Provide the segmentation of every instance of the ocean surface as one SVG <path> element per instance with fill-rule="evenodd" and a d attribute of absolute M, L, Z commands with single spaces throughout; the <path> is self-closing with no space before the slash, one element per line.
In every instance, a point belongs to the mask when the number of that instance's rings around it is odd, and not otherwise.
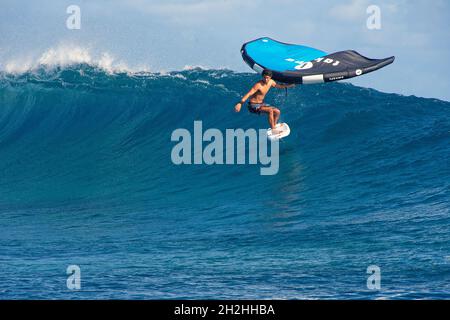
<path fill-rule="evenodd" d="M 233 110 L 234 105 L 258 79 L 257 75 L 221 70 L 196 69 L 164 73 L 113 73 L 84 64 L 47 69 L 41 68 L 16 74 L 0 73 L 0 299 L 450 299 L 450 102 L 384 93 L 343 83 L 303 86 L 290 89 L 286 97 L 284 90 L 272 89 L 266 101 L 281 108 L 282 119 L 290 125 L 291 135 L 280 142 L 280 167 L 277 175 L 261 176 L 259 165 L 173 165 L 171 133 L 180 127 L 193 131 L 194 121 L 201 120 L 204 128 L 268 128 L 266 117 L 249 114 L 245 108 L 237 115 Z M 67 287 L 68 265 L 78 265 L 81 271 L 81 288 L 73 291 Z M 369 289 L 367 268 L 374 265 L 381 269 L 380 289 Z"/>

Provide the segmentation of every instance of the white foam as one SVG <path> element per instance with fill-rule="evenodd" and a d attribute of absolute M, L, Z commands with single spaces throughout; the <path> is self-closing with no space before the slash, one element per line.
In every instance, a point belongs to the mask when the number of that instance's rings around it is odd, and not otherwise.
<path fill-rule="evenodd" d="M 160 73 L 163 76 L 167 75 L 174 76 L 169 73 L 180 71 L 179 69 L 159 70 L 152 70 L 146 65 L 140 64 L 132 67 L 109 52 L 96 50 L 91 48 L 74 44 L 62 43 L 58 45 L 47 49 L 42 52 L 33 55 L 29 54 L 8 59 L 0 56 L 0 71 L 5 71 L 8 73 L 19 74 L 36 70 L 40 68 L 50 69 L 58 67 L 64 67 L 81 64 L 86 64 L 100 69 L 108 73 L 128 73 L 129 75 L 140 74 Z M 212 71 L 231 70 L 226 67 L 210 67 L 203 65 L 185 65 L 181 71 L 191 71 L 193 70 Z M 223 77 L 224 75 L 220 73 L 216 77 Z M 180 78 L 185 78 L 181 75 L 176 76 Z"/>
<path fill-rule="evenodd" d="M 212 84 L 208 81 L 204 80 L 197 79 L 199 80 L 195 80 L 194 82 L 203 84 L 207 85 L 211 85 Z"/>
<path fill-rule="evenodd" d="M 29 58 L 19 59 L 14 59 L 6 62 L 5 65 L 4 70 L 8 73 L 22 73 L 26 72 L 31 69 L 32 69 L 33 65 L 33 61 L 32 59 L 28 57 Z"/>
<path fill-rule="evenodd" d="M 204 71 L 208 71 L 215 70 L 213 71 L 222 70 L 230 70 L 226 67 L 210 67 L 202 65 L 185 65 L 182 69 L 182 71 L 190 71 L 198 69 Z M 175 71 L 179 71 L 177 70 L 172 70 Z"/>
<path fill-rule="evenodd" d="M 210 68 L 205 67 L 201 65 L 185 65 L 182 70 L 185 71 L 189 71 L 197 69 L 204 70 L 209 70 Z"/>
<path fill-rule="evenodd" d="M 70 46 L 59 46 L 56 48 L 51 48 L 44 52 L 41 56 L 37 61 L 38 65 L 46 66 L 50 67 L 57 66 L 64 66 L 74 64 L 79 64 L 83 63 L 90 64 L 92 63 L 92 59 L 90 54 L 88 50 L 80 47 Z"/>
<path fill-rule="evenodd" d="M 34 70 L 41 67 L 47 68 L 62 67 L 79 64 L 87 64 L 101 69 L 109 73 L 121 72 L 132 73 L 143 71 L 149 71 L 148 67 L 140 65 L 138 69 L 132 69 L 123 61 L 117 61 L 114 56 L 107 52 L 102 52 L 99 54 L 94 54 L 87 48 L 75 45 L 61 44 L 53 48 L 48 49 L 33 59 L 29 56 L 25 58 L 15 58 L 4 63 L 4 70 L 9 73 L 22 73 Z"/>
<path fill-rule="evenodd" d="M 187 78 L 181 74 L 173 74 L 175 75 L 170 75 L 171 77 L 178 78 L 183 80 L 187 80 Z"/>

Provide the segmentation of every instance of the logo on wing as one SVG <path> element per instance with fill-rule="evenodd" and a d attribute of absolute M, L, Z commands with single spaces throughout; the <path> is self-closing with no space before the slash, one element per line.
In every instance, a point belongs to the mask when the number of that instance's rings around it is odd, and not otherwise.
<path fill-rule="evenodd" d="M 318 58 L 314 60 L 306 62 L 305 61 L 301 61 L 291 58 L 286 58 L 285 61 L 294 63 L 295 64 L 294 69 L 299 70 L 306 70 L 311 69 L 314 65 L 314 63 L 324 63 L 329 64 L 333 66 L 338 66 L 340 63 L 340 61 L 328 58 L 321 57 L 323 58 Z"/>

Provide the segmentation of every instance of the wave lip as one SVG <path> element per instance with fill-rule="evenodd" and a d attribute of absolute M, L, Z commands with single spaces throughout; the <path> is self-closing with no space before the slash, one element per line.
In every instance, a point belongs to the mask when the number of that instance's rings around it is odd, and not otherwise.
<path fill-rule="evenodd" d="M 58 68 L 63 68 L 82 64 L 86 64 L 109 73 L 122 72 L 136 72 L 137 70 L 130 67 L 123 61 L 117 60 L 114 56 L 107 52 L 102 52 L 99 54 L 93 54 L 91 49 L 75 45 L 61 44 L 54 48 L 50 48 L 37 57 L 29 57 L 15 58 L 7 60 L 2 68 L 6 73 L 19 74 L 28 72 L 43 68 L 47 69 Z M 149 71 L 149 68 L 144 66 L 140 66 L 139 71 Z"/>
<path fill-rule="evenodd" d="M 6 62 L 0 62 L 0 71 L 12 74 L 23 74 L 29 72 L 34 72 L 39 69 L 70 68 L 82 65 L 88 65 L 94 68 L 100 69 L 110 74 L 117 73 L 139 74 L 152 72 L 154 73 L 167 74 L 172 72 L 185 71 L 212 71 L 229 70 L 225 67 L 210 67 L 203 65 L 186 65 L 180 70 L 160 70 L 152 68 L 144 64 L 140 64 L 133 66 L 107 51 L 103 51 L 96 53 L 90 48 L 72 44 L 62 44 L 48 49 L 39 55 L 33 56 L 29 55 L 18 57 L 2 59 Z"/>

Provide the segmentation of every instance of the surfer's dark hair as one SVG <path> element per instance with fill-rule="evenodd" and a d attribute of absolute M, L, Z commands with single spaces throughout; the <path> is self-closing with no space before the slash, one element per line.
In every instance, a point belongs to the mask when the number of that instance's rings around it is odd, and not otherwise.
<path fill-rule="evenodd" d="M 268 76 L 272 77 L 273 75 L 272 71 L 268 70 L 264 70 L 262 73 L 263 78 L 264 76 Z"/>

